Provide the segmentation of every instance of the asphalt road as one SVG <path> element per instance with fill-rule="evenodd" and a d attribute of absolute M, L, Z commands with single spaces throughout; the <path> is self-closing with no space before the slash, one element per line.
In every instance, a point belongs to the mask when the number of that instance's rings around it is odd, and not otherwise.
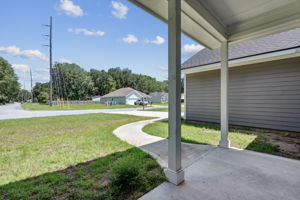
<path fill-rule="evenodd" d="M 16 103 L 12 104 L 9 104 L 1 106 L 0 107 L 0 120 L 11 119 L 25 118 L 40 117 L 50 116 L 71 115 L 85 114 L 94 113 L 108 113 L 125 114 L 129 114 L 143 116 L 149 116 L 164 115 L 162 114 L 163 113 L 146 111 L 147 112 L 138 111 L 142 109 L 140 108 L 133 108 L 111 109 L 106 109 L 84 110 L 79 110 L 57 111 L 34 111 L 26 110 L 22 109 L 20 103 Z M 151 108 L 159 108 L 163 106 L 161 106 L 154 106 Z"/>

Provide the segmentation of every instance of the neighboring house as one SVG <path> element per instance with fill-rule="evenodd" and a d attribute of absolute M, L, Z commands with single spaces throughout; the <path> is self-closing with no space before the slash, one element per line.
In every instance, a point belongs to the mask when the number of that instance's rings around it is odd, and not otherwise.
<path fill-rule="evenodd" d="M 229 99 L 228 103 L 229 107 L 229 123 L 233 125 L 238 125 L 300 132 L 300 28 L 233 45 L 229 47 Z M 213 122 L 220 123 L 220 50 L 213 50 L 203 49 L 195 55 L 182 64 L 182 73 L 185 74 L 185 90 L 186 94 L 185 105 L 185 116 L 187 120 Z"/>
<path fill-rule="evenodd" d="M 183 92 L 181 95 L 181 102 L 183 103 L 185 99 L 185 94 Z"/>
<path fill-rule="evenodd" d="M 154 93 L 150 93 L 149 95 L 152 103 L 167 103 L 168 101 L 168 93 L 162 92 L 152 92 Z"/>
<path fill-rule="evenodd" d="M 134 105 L 134 103 L 136 100 L 144 98 L 148 100 L 149 96 L 143 93 L 138 91 L 131 88 L 122 88 L 117 90 L 116 90 L 101 97 L 101 101 L 99 102 L 104 103 L 111 102 L 114 104 L 125 104 Z"/>
<path fill-rule="evenodd" d="M 101 96 L 93 96 L 92 99 L 92 101 L 96 102 L 100 102 Z"/>

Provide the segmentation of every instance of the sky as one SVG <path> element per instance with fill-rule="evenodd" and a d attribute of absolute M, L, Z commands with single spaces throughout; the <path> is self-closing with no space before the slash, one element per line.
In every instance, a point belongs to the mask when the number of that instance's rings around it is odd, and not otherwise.
<path fill-rule="evenodd" d="M 128 1 L 124 0 L 5 0 L 1 0 L 0 22 L 1 26 L 0 37 L 0 56 L 7 60 L 13 66 L 22 86 L 30 91 L 30 80 L 29 69 L 31 68 L 33 76 L 33 82 L 44 82 L 49 81 L 49 48 L 42 45 L 47 45 L 49 39 L 41 35 L 49 35 L 49 29 L 42 24 L 49 24 L 50 16 L 53 16 L 53 62 L 63 62 L 76 63 L 87 71 L 91 69 L 106 70 L 113 67 L 127 68 L 136 73 L 149 75 L 161 81 L 167 79 L 168 52 L 167 49 L 168 34 L 167 25 L 134 5 Z M 182 62 L 203 48 L 202 46 L 182 34 Z"/>

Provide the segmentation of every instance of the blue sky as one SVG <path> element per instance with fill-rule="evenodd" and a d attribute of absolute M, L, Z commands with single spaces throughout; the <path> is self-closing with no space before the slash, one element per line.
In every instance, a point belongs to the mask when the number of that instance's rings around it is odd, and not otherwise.
<path fill-rule="evenodd" d="M 29 67 L 33 70 L 33 82 L 45 82 L 49 80 L 48 70 L 49 66 L 48 62 L 49 52 L 48 48 L 41 46 L 49 41 L 41 34 L 48 34 L 48 29 L 41 25 L 49 23 L 49 17 L 53 15 L 53 60 L 59 62 L 73 62 L 79 65 L 88 71 L 92 68 L 100 70 L 106 70 L 113 67 L 129 68 L 135 73 L 140 73 L 152 76 L 159 80 L 163 80 L 167 78 L 167 25 L 142 10 L 129 2 L 124 0 L 24 0 L 1 0 L 0 22 L 1 26 L 0 39 L 0 56 L 8 60 L 13 66 L 19 78 L 21 85 L 25 81 L 26 89 L 30 89 L 29 74 Z M 202 48 L 199 44 L 184 36 L 182 38 L 182 62 L 186 59 L 198 51 Z"/>

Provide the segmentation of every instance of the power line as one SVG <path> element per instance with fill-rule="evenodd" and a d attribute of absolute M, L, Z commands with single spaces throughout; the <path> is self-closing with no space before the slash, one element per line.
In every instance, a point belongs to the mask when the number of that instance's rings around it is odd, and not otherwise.
<path fill-rule="evenodd" d="M 31 94 L 32 104 L 33 102 L 33 89 L 32 82 L 33 84 L 32 77 L 32 71 L 30 67 L 30 72 L 31 86 Z"/>
<path fill-rule="evenodd" d="M 49 45 L 43 45 L 49 47 L 50 58 L 49 61 L 50 68 L 49 72 L 50 78 L 49 84 L 50 84 L 49 96 L 50 100 L 49 101 L 49 105 L 52 106 L 52 91 L 53 93 L 52 82 L 53 82 L 52 79 L 53 72 L 52 69 L 52 16 L 50 16 L 50 23 L 49 25 L 45 25 L 43 26 L 49 27 L 49 35 L 44 35 L 42 36 L 49 37 Z"/>

